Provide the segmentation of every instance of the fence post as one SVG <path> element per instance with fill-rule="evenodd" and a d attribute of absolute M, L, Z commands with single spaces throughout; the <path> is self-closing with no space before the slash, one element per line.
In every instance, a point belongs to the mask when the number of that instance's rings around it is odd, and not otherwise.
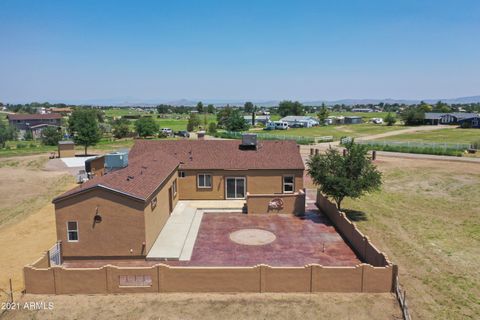
<path fill-rule="evenodd" d="M 10 302 L 13 303 L 13 291 L 12 280 L 13 279 L 9 278 L 9 282 L 10 294 Z"/>

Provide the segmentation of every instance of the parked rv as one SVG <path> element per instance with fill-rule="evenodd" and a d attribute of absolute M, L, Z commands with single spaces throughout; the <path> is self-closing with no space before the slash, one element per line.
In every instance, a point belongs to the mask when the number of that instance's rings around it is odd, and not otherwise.
<path fill-rule="evenodd" d="M 281 121 L 275 121 L 274 123 L 276 131 L 277 130 L 287 130 L 289 127 L 287 122 Z"/>

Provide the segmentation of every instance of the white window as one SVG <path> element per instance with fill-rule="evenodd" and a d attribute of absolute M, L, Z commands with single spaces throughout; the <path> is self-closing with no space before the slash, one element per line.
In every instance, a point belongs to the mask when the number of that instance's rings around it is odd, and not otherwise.
<path fill-rule="evenodd" d="M 154 197 L 151 202 L 151 210 L 154 210 L 157 205 L 157 197 Z"/>
<path fill-rule="evenodd" d="M 120 275 L 119 278 L 119 287 L 151 287 L 152 285 L 152 279 L 150 275 Z"/>
<path fill-rule="evenodd" d="M 197 178 L 198 183 L 199 184 L 197 184 L 199 188 L 211 188 L 212 186 L 212 178 L 210 174 L 198 174 L 198 180 Z"/>
<path fill-rule="evenodd" d="M 186 176 L 185 171 L 178 171 L 178 175 L 180 178 L 184 178 Z"/>
<path fill-rule="evenodd" d="M 172 184 L 172 189 L 173 197 L 175 197 L 177 193 L 177 180 L 174 180 Z"/>
<path fill-rule="evenodd" d="M 294 191 L 294 176 L 284 176 L 283 179 L 283 192 L 286 193 L 293 193 Z"/>
<path fill-rule="evenodd" d="M 68 242 L 78 242 L 79 238 L 78 229 L 78 225 L 77 221 L 68 221 L 67 224 L 67 238 Z"/>

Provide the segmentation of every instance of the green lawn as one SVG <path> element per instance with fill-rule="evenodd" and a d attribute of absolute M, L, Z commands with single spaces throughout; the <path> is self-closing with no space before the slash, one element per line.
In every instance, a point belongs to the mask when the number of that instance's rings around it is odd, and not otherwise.
<path fill-rule="evenodd" d="M 430 131 L 419 131 L 411 133 L 403 134 L 385 138 L 381 140 L 400 141 L 430 142 L 449 143 L 470 143 L 476 140 L 480 140 L 480 129 L 469 129 L 455 128 L 450 128 L 442 129 Z"/>
<path fill-rule="evenodd" d="M 279 135 L 314 137 L 327 136 L 333 136 L 335 141 L 344 136 L 359 137 L 403 129 L 408 127 L 397 125 L 393 126 L 379 125 L 364 123 L 365 124 L 347 125 L 342 125 L 320 126 L 309 128 L 296 128 L 285 130 L 270 130 L 272 131 L 262 130 L 261 132 L 266 134 Z"/>

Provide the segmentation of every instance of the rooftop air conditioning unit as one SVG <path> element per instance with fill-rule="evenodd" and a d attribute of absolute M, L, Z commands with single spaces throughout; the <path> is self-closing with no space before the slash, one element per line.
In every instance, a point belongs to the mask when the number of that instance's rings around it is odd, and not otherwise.
<path fill-rule="evenodd" d="M 241 145 L 240 145 L 242 149 L 256 149 L 257 145 L 257 135 L 255 134 L 243 134 L 242 137 L 242 141 Z"/>

